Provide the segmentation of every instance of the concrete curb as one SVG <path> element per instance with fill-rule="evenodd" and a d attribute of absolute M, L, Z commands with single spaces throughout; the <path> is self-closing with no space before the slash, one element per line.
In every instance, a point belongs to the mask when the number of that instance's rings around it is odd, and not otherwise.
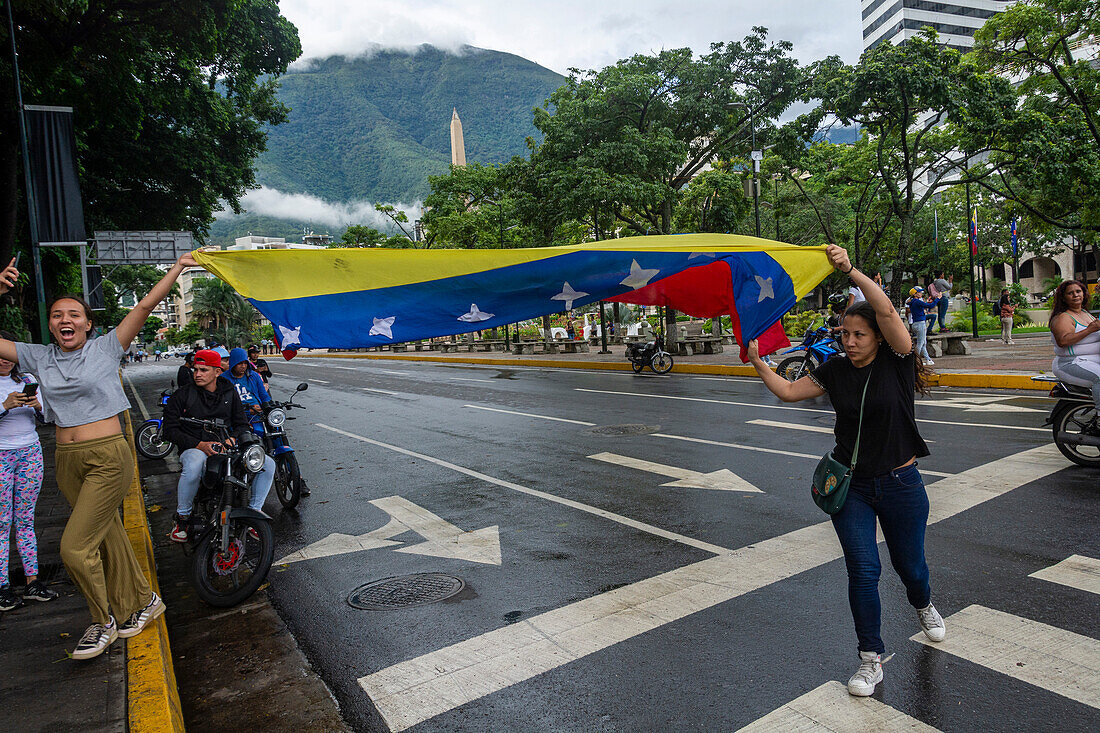
<path fill-rule="evenodd" d="M 482 364 L 498 366 L 526 366 L 618 371 L 631 371 L 629 362 L 615 362 L 537 359 L 511 359 L 504 357 L 487 357 L 439 356 L 369 353 L 349 353 L 345 354 L 309 354 L 306 358 L 365 359 L 451 363 Z M 929 385 L 990 389 L 1049 391 L 1051 384 L 1046 382 L 1033 382 L 1030 375 L 1008 374 L 947 372 L 931 374 Z M 679 373 L 730 376 L 757 376 L 753 367 L 746 365 L 693 364 L 677 363 L 673 371 Z"/>
<path fill-rule="evenodd" d="M 130 733 L 183 733 L 185 729 L 174 671 L 165 614 L 161 614 L 151 628 L 127 641 L 127 687 L 128 725 Z M 137 464 L 137 459 L 130 415 L 127 410 L 125 421 L 126 435 L 134 456 L 135 471 L 132 485 L 123 504 L 123 523 L 138 561 L 155 592 L 160 593 L 151 538 Z"/>

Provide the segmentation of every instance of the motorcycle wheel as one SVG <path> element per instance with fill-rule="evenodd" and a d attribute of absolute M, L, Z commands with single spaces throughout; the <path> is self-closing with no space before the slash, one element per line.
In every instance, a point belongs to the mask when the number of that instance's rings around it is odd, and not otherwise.
<path fill-rule="evenodd" d="M 269 522 L 251 517 L 239 517 L 230 520 L 230 547 L 224 552 L 220 546 L 220 530 L 208 532 L 198 545 L 192 559 L 192 577 L 198 596 L 209 605 L 222 608 L 235 606 L 251 596 L 262 584 L 266 578 L 273 560 L 274 548 L 273 533 Z M 257 537 L 249 536 L 249 529 L 255 530 Z"/>
<path fill-rule="evenodd" d="M 651 357 L 650 365 L 654 372 L 661 374 L 667 374 L 673 367 L 674 363 L 672 355 L 665 351 L 658 351 Z"/>
<path fill-rule="evenodd" d="M 173 444 L 167 441 L 162 441 L 160 433 L 160 424 L 154 420 L 148 420 L 141 425 L 135 437 L 135 442 L 138 452 L 149 459 L 163 459 L 171 452 Z"/>
<path fill-rule="evenodd" d="M 634 373 L 639 373 L 643 370 L 645 365 L 639 361 L 631 360 L 631 366 Z"/>
<path fill-rule="evenodd" d="M 809 372 L 816 364 L 812 358 L 806 355 L 791 356 L 781 361 L 776 369 L 777 374 L 790 382 L 794 382 Z"/>
<path fill-rule="evenodd" d="M 1073 445 L 1065 443 L 1058 438 L 1059 434 L 1063 432 L 1073 435 L 1080 435 L 1091 427 L 1095 428 L 1097 414 L 1094 405 L 1082 403 L 1070 403 L 1058 409 L 1053 418 L 1052 427 L 1055 444 L 1063 455 L 1076 464 L 1087 467 L 1100 467 L 1100 447 L 1085 445 Z"/>
<path fill-rule="evenodd" d="M 294 509 L 298 504 L 301 497 L 301 482 L 300 469 L 295 456 L 287 453 L 284 457 L 276 458 L 276 471 L 274 481 L 274 487 L 278 498 L 283 507 L 287 509 Z"/>

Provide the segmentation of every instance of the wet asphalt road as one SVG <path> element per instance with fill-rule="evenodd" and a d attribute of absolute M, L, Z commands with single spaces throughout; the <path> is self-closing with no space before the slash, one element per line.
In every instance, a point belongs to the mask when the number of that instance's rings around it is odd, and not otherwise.
<path fill-rule="evenodd" d="M 586 603 L 648 587 L 647 579 L 708 568 L 711 559 L 823 522 L 807 493 L 815 458 L 832 446 L 827 398 L 787 409 L 751 379 L 555 370 L 300 357 L 289 363 L 273 362 L 275 397 L 283 400 L 301 380 L 311 383 L 288 429 L 313 493 L 295 512 L 285 512 L 272 497 L 277 559 L 313 549 L 313 556 L 274 569 L 272 597 L 313 664 L 334 692 L 349 723 L 358 730 L 472 731 L 525 729 L 534 731 L 737 730 L 832 680 L 846 680 L 857 665 L 843 562 L 826 555 L 783 576 L 658 619 L 604 624 Z M 1100 472 L 1068 464 L 1035 480 L 1016 481 L 1006 467 L 1020 453 L 1049 445 L 1049 431 L 1040 429 L 1051 402 L 1039 396 L 943 390 L 916 408 L 933 455 L 920 462 L 927 483 L 959 481 L 951 475 L 1005 476 L 1006 490 L 929 527 L 927 546 L 935 603 L 952 628 L 951 615 L 975 605 L 1096 640 L 1100 605 L 1097 593 L 1028 576 L 1076 555 L 1100 559 Z M 883 551 L 883 638 L 894 657 L 874 700 L 942 731 L 1098 730 L 1096 641 L 1086 651 L 1093 697 L 1053 692 L 1052 684 L 1027 678 L 1040 664 L 1030 657 L 1006 673 L 910 640 L 919 627 Z M 385 611 L 358 610 L 347 603 L 348 594 L 362 584 L 389 577 L 433 572 L 459 577 L 467 588 L 446 602 Z M 727 469 L 759 492 L 661 486 L 676 479 L 676 469 L 705 473 Z M 499 566 L 490 550 L 461 557 L 447 556 L 446 532 L 485 530 L 478 537 L 495 536 L 499 536 Z M 580 625 L 569 641 L 558 637 L 509 657 L 519 635 L 546 633 L 550 622 Z M 335 535 L 360 536 L 375 532 L 366 549 L 330 555 Z M 663 465 L 669 475 L 588 457 L 601 452 Z M 783 560 L 764 552 L 736 570 L 748 578 Z M 479 673 L 448 687 L 439 680 L 477 658 Z M 160 365 L 134 365 L 127 373 L 141 383 L 168 370 Z M 393 515 L 416 527 L 383 531 Z M 420 519 L 393 513 L 411 501 Z M 418 554 L 425 539 L 437 541 L 435 554 Z M 420 697 L 409 681 L 425 683 Z"/>

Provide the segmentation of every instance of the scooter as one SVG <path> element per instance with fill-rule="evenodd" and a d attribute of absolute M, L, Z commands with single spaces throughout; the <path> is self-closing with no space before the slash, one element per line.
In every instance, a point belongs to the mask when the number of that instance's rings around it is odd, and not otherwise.
<path fill-rule="evenodd" d="M 1032 377 L 1033 381 L 1055 382 L 1049 396 L 1058 399 L 1043 426 L 1052 426 L 1054 443 L 1065 457 L 1079 465 L 1089 467 L 1100 467 L 1100 421 L 1090 389 L 1046 377 Z"/>
<path fill-rule="evenodd" d="M 802 343 L 780 353 L 781 356 L 795 352 L 799 353 L 781 360 L 776 370 L 777 374 L 792 382 L 796 381 L 831 358 L 844 354 L 844 350 L 838 339 L 833 336 L 831 328 L 827 325 L 815 328 L 812 326 L 805 332 Z"/>
<path fill-rule="evenodd" d="M 648 365 L 655 373 L 664 374 L 670 371 L 674 364 L 672 355 L 663 349 L 663 337 L 659 334 L 654 341 L 642 343 L 631 343 L 627 345 L 625 355 L 630 362 L 634 372 L 639 373 Z"/>
<path fill-rule="evenodd" d="M 250 414 L 250 423 L 254 432 L 261 437 L 266 451 L 275 461 L 276 469 L 273 487 L 280 502 L 285 509 L 293 509 L 307 491 L 305 481 L 301 476 L 300 469 L 287 435 L 283 427 L 286 421 L 296 419 L 287 415 L 292 408 L 305 409 L 305 406 L 293 403 L 293 394 L 288 402 L 269 402 L 262 405 L 262 414 Z M 308 389 L 308 382 L 298 384 L 295 394 Z"/>
<path fill-rule="evenodd" d="M 150 418 L 142 423 L 135 436 L 136 449 L 144 456 L 151 459 L 163 459 L 170 453 L 174 446 L 171 442 L 164 440 L 162 433 L 163 411 L 172 393 L 172 390 L 164 390 L 161 394 L 159 403 L 162 409 L 162 416 L 157 418 Z"/>

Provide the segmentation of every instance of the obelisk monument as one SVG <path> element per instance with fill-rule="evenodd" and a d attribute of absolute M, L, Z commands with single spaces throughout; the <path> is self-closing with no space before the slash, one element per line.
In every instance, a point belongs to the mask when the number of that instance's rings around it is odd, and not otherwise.
<path fill-rule="evenodd" d="M 457 108 L 453 108 L 453 113 L 450 125 L 451 150 L 452 160 L 451 162 L 453 166 L 465 166 L 466 162 L 462 124 L 457 112 Z"/>

